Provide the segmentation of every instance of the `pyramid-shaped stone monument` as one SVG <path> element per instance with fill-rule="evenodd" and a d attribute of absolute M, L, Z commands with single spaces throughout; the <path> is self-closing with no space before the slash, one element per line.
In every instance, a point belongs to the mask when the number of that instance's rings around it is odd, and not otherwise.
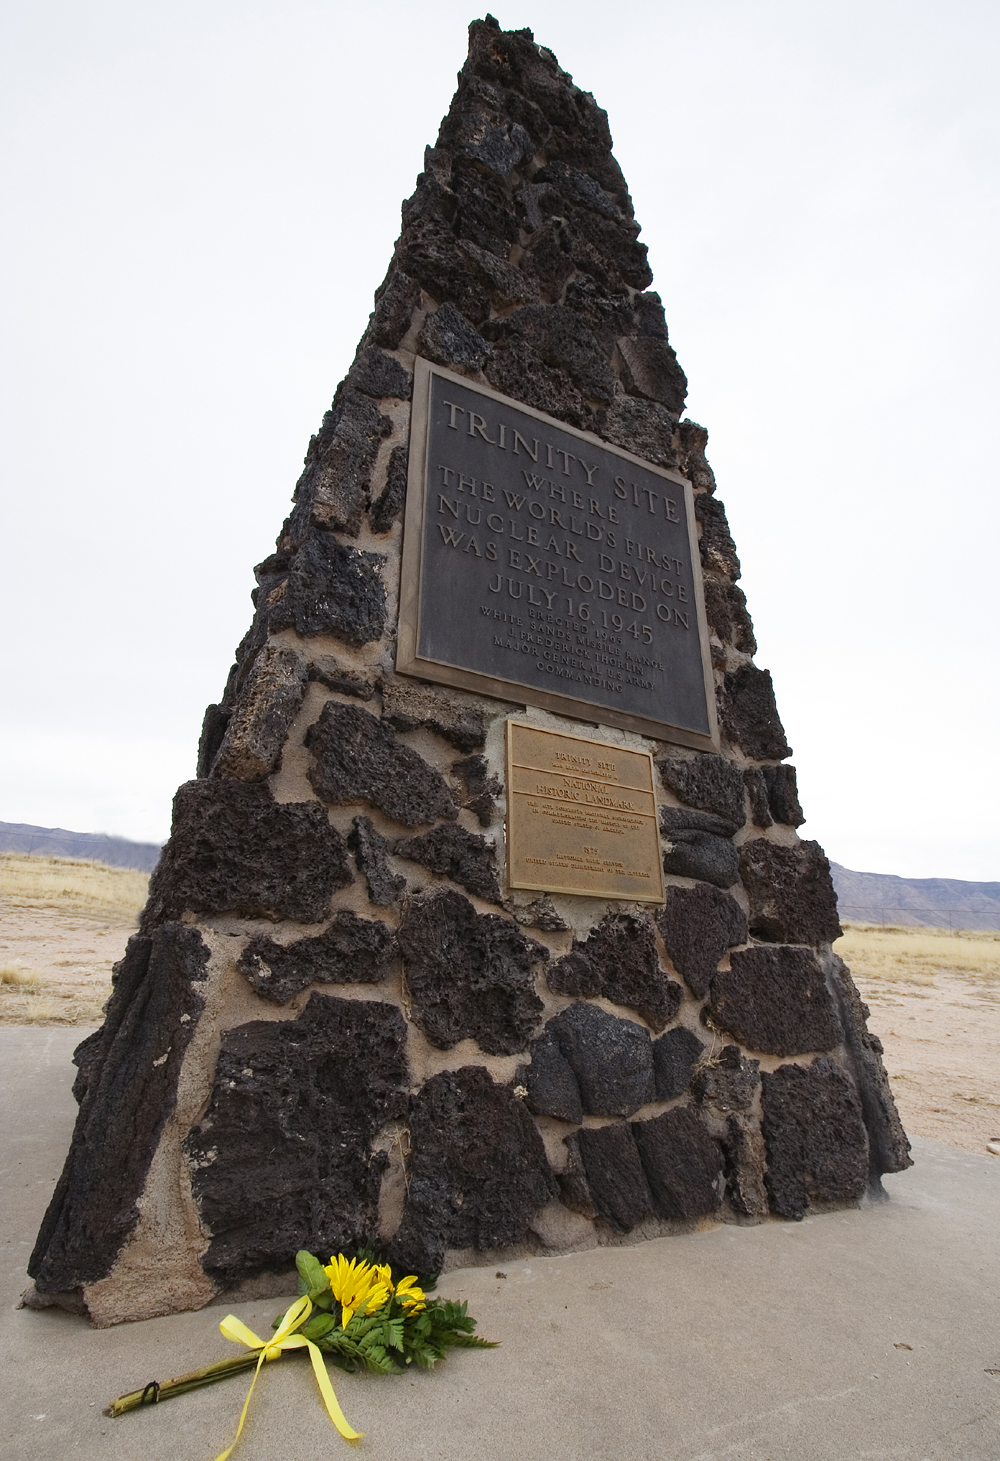
<path fill-rule="evenodd" d="M 910 1159 L 866 1010 L 831 943 L 840 932 L 828 863 L 819 845 L 796 835 L 803 817 L 768 671 L 759 668 L 734 545 L 705 454 L 707 432 L 682 416 L 686 392 L 604 113 L 526 30 L 504 33 L 491 17 L 474 23 L 458 89 L 402 216 L 402 231 L 354 362 L 311 444 L 276 551 L 258 566 L 254 616 L 219 703 L 206 712 L 196 779 L 182 786 L 140 926 L 117 970 L 104 1025 L 77 1049 L 79 1114 L 71 1149 L 31 1259 L 30 1305 L 64 1304 L 103 1325 L 201 1306 L 217 1298 L 287 1293 L 296 1249 L 328 1254 L 372 1244 L 409 1273 L 636 1240 L 715 1221 L 751 1223 L 859 1201 Z"/>

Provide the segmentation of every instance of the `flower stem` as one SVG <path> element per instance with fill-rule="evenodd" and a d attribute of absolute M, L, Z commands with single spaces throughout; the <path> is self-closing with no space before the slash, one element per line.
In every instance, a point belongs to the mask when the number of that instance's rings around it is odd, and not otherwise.
<path fill-rule="evenodd" d="M 143 1389 L 123 1395 L 111 1403 L 103 1413 L 108 1416 L 115 1417 L 140 1407 L 144 1404 L 152 1404 L 209 1384 L 255 1367 L 260 1354 L 260 1348 L 255 1348 L 234 1357 L 221 1360 L 160 1384 L 152 1382 Z"/>

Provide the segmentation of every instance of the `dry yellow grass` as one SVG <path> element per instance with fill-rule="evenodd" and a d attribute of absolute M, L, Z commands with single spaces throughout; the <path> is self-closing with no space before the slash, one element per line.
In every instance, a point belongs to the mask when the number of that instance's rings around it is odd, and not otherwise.
<path fill-rule="evenodd" d="M 953 931 L 940 929 L 889 927 L 844 921 L 845 934 L 834 945 L 834 949 L 860 979 L 891 981 L 920 985 L 933 985 L 936 973 L 959 972 L 971 977 L 992 979 L 1000 977 L 1000 932 L 982 931 Z"/>
<path fill-rule="evenodd" d="M 146 900 L 149 879 L 147 874 L 138 871 L 113 867 L 96 861 L 29 854 L 5 853 L 0 856 L 0 898 L 19 908 L 50 908 L 65 912 L 75 912 L 122 921 L 134 922 Z"/>

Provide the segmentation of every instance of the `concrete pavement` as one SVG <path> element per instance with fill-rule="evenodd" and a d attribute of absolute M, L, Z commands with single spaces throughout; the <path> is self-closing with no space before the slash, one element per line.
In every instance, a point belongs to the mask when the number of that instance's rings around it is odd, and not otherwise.
<path fill-rule="evenodd" d="M 885 1180 L 892 1201 L 869 1208 L 750 1228 L 717 1227 L 688 1236 L 506 1265 L 506 1279 L 491 1268 L 453 1272 L 440 1285 L 444 1296 L 467 1298 L 483 1335 L 504 1342 L 498 1351 L 455 1353 L 435 1372 L 384 1378 L 331 1374 L 348 1419 L 366 1434 L 357 1451 L 372 1461 L 466 1461 L 480 1454 L 501 1461 L 722 1461 L 996 1461 L 1000 1456 L 1000 1160 L 917 1139 L 914 1169 Z M 111 1422 L 100 1411 L 114 1395 L 234 1352 L 218 1333 L 218 1307 L 98 1332 L 69 1315 L 15 1309 L 34 1235 L 67 1149 L 74 1113 L 69 1055 L 83 1033 L 79 1029 L 2 1029 L 0 1033 L 0 1171 L 3 1256 L 0 1320 L 0 1454 L 12 1461 L 70 1457 L 96 1461 L 212 1461 L 231 1441 L 248 1382 L 243 1376 Z M 347 1448 L 325 1418 L 308 1365 L 294 1356 L 265 1367 L 237 1455 L 246 1461 L 347 1456 Z M 262 1334 L 281 1303 L 240 1304 L 239 1317 Z"/>

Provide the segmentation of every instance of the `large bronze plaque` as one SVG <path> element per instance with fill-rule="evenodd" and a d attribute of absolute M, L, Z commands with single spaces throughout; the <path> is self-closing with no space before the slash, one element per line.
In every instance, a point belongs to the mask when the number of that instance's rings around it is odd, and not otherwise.
<path fill-rule="evenodd" d="M 419 359 L 415 365 L 397 660 L 398 671 L 703 749 L 719 748 L 691 485 L 682 477 Z"/>
<path fill-rule="evenodd" d="M 662 861 L 658 833 L 652 755 L 585 737 L 555 732 L 511 719 L 507 729 L 507 839 L 509 884 L 515 888 L 660 903 L 664 902 Z"/>

